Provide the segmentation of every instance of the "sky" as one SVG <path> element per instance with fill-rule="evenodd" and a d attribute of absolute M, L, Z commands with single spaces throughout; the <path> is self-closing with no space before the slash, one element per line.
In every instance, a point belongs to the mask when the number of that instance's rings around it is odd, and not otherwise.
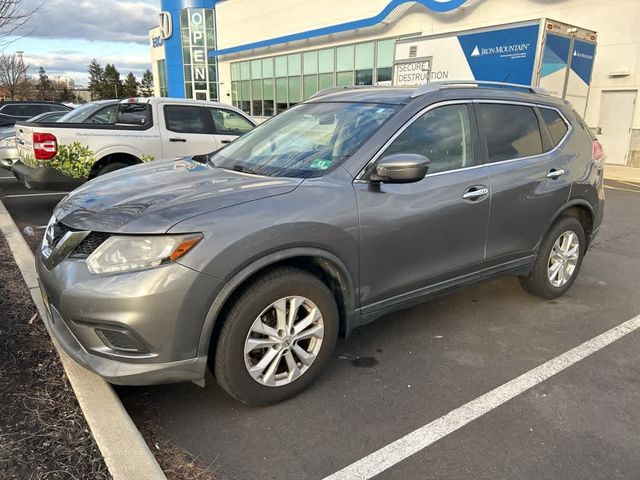
<path fill-rule="evenodd" d="M 22 0 L 22 8 L 26 13 L 37 9 L 30 17 L 27 23 L 12 35 L 0 40 L 0 51 L 7 53 L 22 51 L 25 62 L 30 65 L 30 72 L 35 74 L 40 66 L 44 67 L 50 77 L 60 75 L 73 78 L 77 85 L 86 85 L 88 80 L 87 67 L 93 58 L 103 65 L 113 62 L 123 78 L 130 71 L 139 78 L 150 65 L 150 49 L 148 41 L 148 30 L 158 24 L 159 0 Z"/>

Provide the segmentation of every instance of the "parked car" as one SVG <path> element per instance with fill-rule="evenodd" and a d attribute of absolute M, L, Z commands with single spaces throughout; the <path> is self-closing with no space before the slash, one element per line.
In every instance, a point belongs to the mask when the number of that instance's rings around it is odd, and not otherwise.
<path fill-rule="evenodd" d="M 17 162 L 19 157 L 16 144 L 15 131 L 15 127 L 7 127 L 0 130 L 0 167 L 10 170 L 15 162 Z M 69 112 L 66 110 L 64 111 L 57 111 L 42 113 L 28 120 L 33 123 L 42 123 L 58 121 L 63 116 Z"/>
<path fill-rule="evenodd" d="M 8 127 L 12 126 L 19 121 L 24 121 L 42 113 L 58 111 L 68 111 L 72 108 L 61 103 L 42 101 L 0 101 L 0 127 Z"/>
<path fill-rule="evenodd" d="M 33 189 L 73 189 L 89 179 L 123 168 L 159 158 L 176 159 L 192 155 L 206 154 L 218 149 L 255 127 L 255 122 L 242 111 L 231 106 L 213 102 L 185 99 L 152 97 L 119 101 L 98 101 L 78 108 L 56 122 L 49 124 L 35 124 L 20 121 L 15 129 L 20 159 L 13 167 L 14 174 L 26 187 Z"/>
<path fill-rule="evenodd" d="M 587 250 L 600 227 L 604 210 L 602 148 L 570 104 L 528 87 L 476 83 L 466 84 L 431 84 L 415 89 L 373 87 L 324 92 L 278 115 L 200 163 L 191 159 L 154 162 L 96 179 L 74 191 L 54 209 L 36 264 L 50 311 L 49 324 L 68 354 L 113 384 L 147 384 L 190 380 L 201 382 L 209 363 L 219 384 L 236 399 L 253 405 L 282 401 L 306 388 L 332 357 L 337 337 L 382 316 L 448 290 L 498 275 L 517 275 L 526 290 L 547 300 L 564 294 L 575 281 Z"/>

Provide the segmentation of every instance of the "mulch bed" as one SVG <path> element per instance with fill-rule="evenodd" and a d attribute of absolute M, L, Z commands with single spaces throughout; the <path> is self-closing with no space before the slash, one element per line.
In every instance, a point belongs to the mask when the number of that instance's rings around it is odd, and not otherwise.
<path fill-rule="evenodd" d="M 106 480 L 111 478 L 103 459 L 89 430 L 50 338 L 40 318 L 28 323 L 36 311 L 26 286 L 14 261 L 5 239 L 0 234 L 0 479 L 36 480 L 79 479 Z"/>

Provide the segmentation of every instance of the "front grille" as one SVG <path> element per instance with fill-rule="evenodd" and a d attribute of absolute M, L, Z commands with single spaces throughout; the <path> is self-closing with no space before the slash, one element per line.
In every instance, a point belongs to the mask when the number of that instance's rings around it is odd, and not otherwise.
<path fill-rule="evenodd" d="M 95 328 L 96 333 L 106 346 L 114 350 L 130 352 L 140 352 L 141 350 L 137 343 L 133 338 L 123 331 L 100 328 Z"/>
<path fill-rule="evenodd" d="M 106 239 L 110 237 L 110 234 L 101 232 L 91 232 L 76 248 L 71 256 L 78 257 L 87 257 L 97 249 Z"/>

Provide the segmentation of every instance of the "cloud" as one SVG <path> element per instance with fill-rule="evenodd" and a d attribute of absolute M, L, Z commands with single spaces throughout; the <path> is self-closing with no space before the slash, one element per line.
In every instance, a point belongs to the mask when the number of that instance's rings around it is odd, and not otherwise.
<path fill-rule="evenodd" d="M 30 37 L 78 39 L 144 43 L 148 43 L 148 29 L 157 25 L 159 8 L 155 3 L 151 3 L 140 0 L 45 0 L 25 0 L 23 4 L 23 11 L 29 11 L 38 8 L 25 25 L 17 33 Z"/>

